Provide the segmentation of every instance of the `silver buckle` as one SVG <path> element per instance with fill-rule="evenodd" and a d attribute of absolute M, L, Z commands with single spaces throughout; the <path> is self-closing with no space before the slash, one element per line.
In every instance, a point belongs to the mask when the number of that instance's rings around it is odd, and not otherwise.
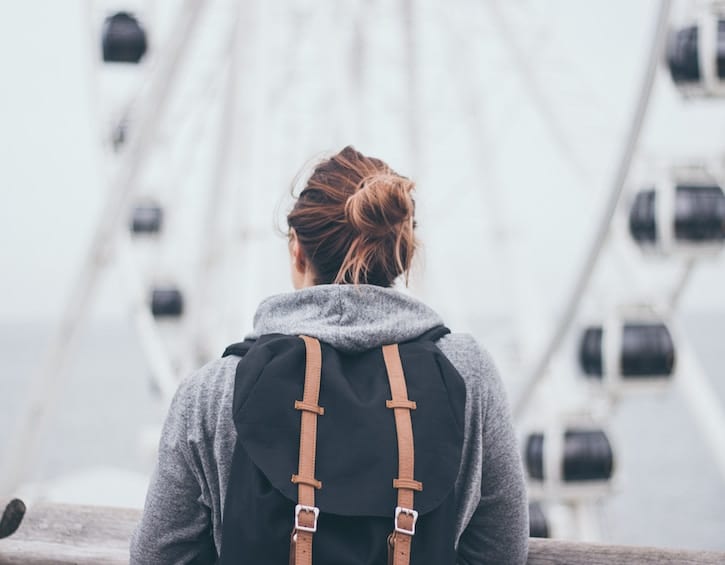
<path fill-rule="evenodd" d="M 317 529 L 317 521 L 319 514 L 319 508 L 317 507 L 298 504 L 295 507 L 295 530 L 305 531 L 315 533 Z M 310 512 L 314 513 L 314 523 L 312 527 L 303 526 L 299 524 L 299 515 L 301 511 Z"/>
<path fill-rule="evenodd" d="M 399 532 L 404 534 L 411 535 L 411 536 L 415 534 L 415 529 L 418 516 L 418 512 L 412 509 L 403 508 L 398 506 L 395 510 L 394 528 L 396 532 Z M 413 520 L 412 526 L 411 530 L 407 530 L 403 528 L 398 525 L 398 519 L 400 514 L 404 514 L 412 516 Z"/>

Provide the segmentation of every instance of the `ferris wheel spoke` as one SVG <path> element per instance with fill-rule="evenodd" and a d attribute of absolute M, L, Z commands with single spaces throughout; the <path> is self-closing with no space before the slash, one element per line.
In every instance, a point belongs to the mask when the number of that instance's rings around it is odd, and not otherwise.
<path fill-rule="evenodd" d="M 515 401 L 513 409 L 514 417 L 520 419 L 528 405 L 538 384 L 543 378 L 554 355 L 559 348 L 575 317 L 582 299 L 587 289 L 609 235 L 615 213 L 618 208 L 647 114 L 660 60 L 666 41 L 671 4 L 671 0 L 662 0 L 660 6 L 649 54 L 629 130 L 612 183 L 608 200 L 601 215 L 592 241 L 558 321 L 555 325 L 549 341 L 527 377 L 520 397 Z"/>
<path fill-rule="evenodd" d="M 9 456 L 4 458 L 9 468 L 5 474 L 0 493 L 11 493 L 23 479 L 27 470 L 34 458 L 37 442 L 48 412 L 61 390 L 60 376 L 64 365 L 77 342 L 80 328 L 91 305 L 91 299 L 101 272 L 112 254 L 114 238 L 118 232 L 135 189 L 141 169 L 148 160 L 149 150 L 157 132 L 166 102 L 173 89 L 179 68 L 188 48 L 199 13 L 204 3 L 199 0 L 187 0 L 178 10 L 177 32 L 173 36 L 160 59 L 161 64 L 140 106 L 138 131 L 132 136 L 117 173 L 109 188 L 109 194 L 87 254 L 71 292 L 60 322 L 43 362 L 31 383 L 31 396 L 29 404 Z"/>

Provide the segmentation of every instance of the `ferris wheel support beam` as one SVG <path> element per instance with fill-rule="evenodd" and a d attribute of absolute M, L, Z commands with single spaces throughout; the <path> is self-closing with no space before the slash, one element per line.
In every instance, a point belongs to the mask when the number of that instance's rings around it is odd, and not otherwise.
<path fill-rule="evenodd" d="M 516 35 L 503 12 L 497 0 L 492 0 L 484 3 L 495 22 L 494 29 L 498 30 L 498 35 L 512 56 L 514 67 L 518 72 L 525 85 L 525 91 L 536 109 L 550 130 L 552 138 L 576 174 L 581 179 L 587 179 L 587 169 L 578 157 L 561 126 L 556 115 L 544 94 L 543 89 L 530 63 L 530 57 L 516 40 Z"/>
<path fill-rule="evenodd" d="M 688 258 L 683 266 L 677 281 L 670 295 L 668 307 L 669 312 L 675 310 L 678 306 L 684 292 L 691 278 L 696 262 L 694 258 Z"/>
<path fill-rule="evenodd" d="M 240 18 L 240 28 L 244 30 L 243 44 L 244 56 L 240 57 L 239 72 L 256 88 L 244 90 L 244 98 L 240 99 L 238 108 L 240 123 L 245 126 L 239 133 L 239 149 L 241 173 L 239 197 L 243 199 L 239 207 L 239 225 L 243 227 L 235 253 L 241 263 L 252 265 L 261 264 L 261 243 L 255 235 L 257 228 L 255 221 L 262 216 L 260 209 L 261 204 L 260 187 L 265 187 L 264 158 L 269 148 L 267 137 L 267 119 L 269 111 L 269 100 L 267 96 L 271 86 L 267 38 L 274 35 L 270 29 L 270 3 L 259 0 L 244 2 Z M 241 320 L 250 319 L 255 310 L 260 288 L 253 277 L 246 277 L 240 294 Z M 232 326 L 237 323 L 230 319 Z"/>
<path fill-rule="evenodd" d="M 705 372 L 698 362 L 697 357 L 686 339 L 681 336 L 678 340 L 678 374 L 675 382 L 689 406 L 696 423 L 708 445 L 722 477 L 725 481 L 725 425 L 725 412 L 717 392 L 712 386 Z"/>
<path fill-rule="evenodd" d="M 172 362 L 167 354 L 157 325 L 147 303 L 143 281 L 132 255 L 132 243 L 128 234 L 119 234 L 116 243 L 114 252 L 129 301 L 131 315 L 139 337 L 139 341 L 150 369 L 153 381 L 159 392 L 164 409 L 170 405 L 178 383 Z"/>
<path fill-rule="evenodd" d="M 487 214 L 493 228 L 497 267 L 496 271 L 501 273 L 502 290 L 507 296 L 507 304 L 513 304 L 514 336 L 521 335 L 524 331 L 522 304 L 520 299 L 522 290 L 518 283 L 521 279 L 517 275 L 514 261 L 510 260 L 512 249 L 510 233 L 506 228 L 507 215 L 495 177 L 495 157 L 496 149 L 492 143 L 481 107 L 481 101 L 486 98 L 465 82 L 465 78 L 458 69 L 458 65 L 452 60 L 451 68 L 459 84 L 458 92 L 461 100 L 461 107 L 472 119 L 468 121 L 467 131 L 474 146 L 479 152 L 472 161 L 476 164 L 477 176 L 482 180 L 481 185 L 485 203 L 483 212 Z M 473 68 L 467 51 L 452 26 L 449 18 L 448 30 L 454 44 L 458 45 L 456 56 L 464 60 L 469 68 Z M 518 355 L 521 354 L 522 344 L 515 336 L 510 343 L 511 350 Z M 450 15 L 446 12 L 440 14 L 441 21 Z"/>
<path fill-rule="evenodd" d="M 352 27 L 352 38 L 350 52 L 350 72 L 349 87 L 347 95 L 352 102 L 353 113 L 350 119 L 354 121 L 354 140 L 360 140 L 367 139 L 366 122 L 364 115 L 365 106 L 363 101 L 366 93 L 367 78 L 365 71 L 365 59 L 367 55 L 367 30 L 368 26 L 366 5 L 362 2 L 358 2 L 354 13 Z"/>
<path fill-rule="evenodd" d="M 577 540 L 597 543 L 602 541 L 602 531 L 601 520 L 598 514 L 595 501 L 587 500 L 580 500 L 569 504 L 577 530 Z"/>
<path fill-rule="evenodd" d="M 410 154 L 411 174 L 413 178 L 418 178 L 421 173 L 421 166 L 425 161 L 422 157 L 421 133 L 419 125 L 422 119 L 420 111 L 419 88 L 419 79 L 417 49 L 416 13 L 414 7 L 414 0 L 402 0 L 401 10 L 404 28 L 404 35 L 406 64 L 408 101 L 407 123 L 408 142 Z"/>
<path fill-rule="evenodd" d="M 218 330 L 212 322 L 212 282 L 219 274 L 220 263 L 226 247 L 223 243 L 223 236 L 219 221 L 222 206 L 228 202 L 227 195 L 231 187 L 231 166 L 232 156 L 236 151 L 236 129 L 240 122 L 237 116 L 237 99 L 239 95 L 238 78 L 240 43 L 240 19 L 241 3 L 235 3 L 229 53 L 229 62 L 226 79 L 226 90 L 219 122 L 219 135 L 217 149 L 217 158 L 207 198 L 202 235 L 201 249 L 195 293 L 191 301 L 193 312 L 191 317 L 190 338 L 196 358 L 194 362 L 208 363 L 213 348 L 224 346 L 216 341 Z"/>
<path fill-rule="evenodd" d="M 49 408 L 55 404 L 61 388 L 61 372 L 77 342 L 80 328 L 91 306 L 91 299 L 101 272 L 113 253 L 115 236 L 120 229 L 141 172 L 148 158 L 151 146 L 164 114 L 164 108 L 176 82 L 177 72 L 187 54 L 191 36 L 198 21 L 200 11 L 205 4 L 202 0 L 186 0 L 179 10 L 174 30 L 159 57 L 159 67 L 139 103 L 138 130 L 131 135 L 128 148 L 109 189 L 109 194 L 93 236 L 92 241 L 63 312 L 59 326 L 38 372 L 32 380 L 29 404 L 13 442 L 8 456 L 3 458 L 7 463 L 0 487 L 0 495 L 10 495 L 17 488 L 34 459 L 37 442 Z"/>
<path fill-rule="evenodd" d="M 647 114 L 656 76 L 657 70 L 666 41 L 672 0 L 661 0 L 657 21 L 644 74 L 630 127 L 612 183 L 609 197 L 600 219 L 588 252 L 576 278 L 568 300 L 554 329 L 551 338 L 530 373 L 526 378 L 522 393 L 513 406 L 513 417 L 520 420 L 533 395 L 537 386 L 544 376 L 553 356 L 559 348 L 574 319 L 583 296 L 588 286 L 608 237 L 611 225 L 620 201 Z"/>
<path fill-rule="evenodd" d="M 713 387 L 707 374 L 701 366 L 694 351 L 688 341 L 680 334 L 677 345 L 678 349 L 678 376 L 675 382 L 688 404 L 694 418 L 710 448 L 711 453 L 724 480 L 725 480 L 725 427 L 725 412 L 721 398 L 718 393 Z M 684 265 L 674 289 L 670 296 L 668 307 L 670 316 L 677 309 L 685 288 L 694 270 L 695 259 L 689 258 Z"/>

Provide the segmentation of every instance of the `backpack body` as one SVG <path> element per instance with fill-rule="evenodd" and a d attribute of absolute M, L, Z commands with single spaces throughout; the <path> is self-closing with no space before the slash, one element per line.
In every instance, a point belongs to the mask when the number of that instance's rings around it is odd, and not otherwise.
<path fill-rule="evenodd" d="M 313 565 L 383 565 L 387 563 L 387 538 L 393 529 L 393 518 L 398 497 L 392 481 L 398 476 L 398 446 L 393 411 L 385 407 L 391 395 L 381 347 L 348 355 L 322 342 L 322 367 L 319 404 L 325 409 L 317 424 L 316 476 L 323 484 L 314 497 L 320 512 L 313 541 Z M 233 415 L 237 436 L 225 503 L 220 564 L 288 565 L 290 558 L 290 540 L 298 491 L 290 476 L 297 472 L 300 435 L 300 413 L 293 405 L 304 396 L 305 346 L 300 337 L 274 334 L 228 348 L 226 354 L 243 355 L 236 370 Z M 412 341 L 398 344 L 410 399 L 418 405 L 411 413 L 415 453 L 415 479 L 423 483 L 423 491 L 415 493 L 414 508 L 419 514 L 411 552 L 411 565 L 454 565 L 456 557 L 454 547 L 456 515 L 455 481 L 460 467 L 464 425 L 465 385 L 457 371 L 433 342 L 449 331 L 441 326 Z"/>

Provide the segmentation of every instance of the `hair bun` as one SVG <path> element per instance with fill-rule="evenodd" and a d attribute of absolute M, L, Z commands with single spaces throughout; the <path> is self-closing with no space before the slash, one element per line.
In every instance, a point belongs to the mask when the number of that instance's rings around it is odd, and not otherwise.
<path fill-rule="evenodd" d="M 410 180 L 397 174 L 385 173 L 375 173 L 366 177 L 360 182 L 358 190 L 348 199 L 345 205 L 345 215 L 352 228 L 360 234 L 369 238 L 382 238 L 392 235 L 397 236 L 401 225 L 412 220 L 414 212 L 414 204 L 411 193 L 414 188 L 414 183 Z"/>
<path fill-rule="evenodd" d="M 370 284 L 388 287 L 401 275 L 408 277 L 416 247 L 413 192 L 414 182 L 398 174 L 380 159 L 364 155 L 348 145 L 339 152 L 317 164 L 287 218 L 289 227 L 295 230 L 300 247 L 311 267 L 316 284 Z"/>

